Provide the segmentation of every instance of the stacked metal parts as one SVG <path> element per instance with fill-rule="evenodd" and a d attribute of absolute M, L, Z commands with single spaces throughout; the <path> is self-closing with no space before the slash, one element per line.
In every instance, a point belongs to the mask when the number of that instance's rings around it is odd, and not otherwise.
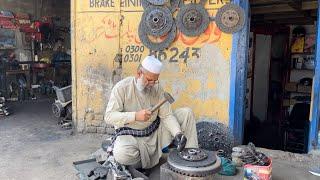
<path fill-rule="evenodd" d="M 192 148 L 188 148 L 181 151 L 183 152 L 179 152 L 176 150 L 170 152 L 168 159 L 168 163 L 169 169 L 178 174 L 187 176 L 192 177 L 206 177 L 214 174 L 220 171 L 221 165 L 221 159 L 217 157 L 215 153 L 211 151 L 207 151 L 202 149 Z"/>
<path fill-rule="evenodd" d="M 200 3 L 191 3 L 187 4 L 182 0 L 142 0 L 142 5 L 144 9 L 144 12 L 140 21 L 138 33 L 141 40 L 144 45 L 151 50 L 160 51 L 169 47 L 171 43 L 175 40 L 178 30 L 187 36 L 191 37 L 200 36 L 208 27 L 211 21 L 215 21 L 220 30 L 226 33 L 233 33 L 239 31 L 244 26 L 245 20 L 245 15 L 243 9 L 233 4 L 227 4 L 218 10 L 216 17 L 211 17 L 204 7 L 208 0 L 201 0 Z M 175 18 L 174 15 L 177 10 L 178 12 Z"/>
<path fill-rule="evenodd" d="M 214 121 L 209 120 L 207 121 L 201 121 L 197 123 L 196 128 L 197 126 L 197 131 L 199 147 L 210 151 L 217 151 L 219 156 L 231 159 L 232 148 L 234 147 L 234 139 L 233 135 L 231 131 L 228 127 L 221 123 Z"/>
<path fill-rule="evenodd" d="M 1 96 L 0 97 L 0 116 L 6 116 L 10 115 L 9 110 L 8 112 L 8 108 L 5 103 L 5 98 Z"/>
<path fill-rule="evenodd" d="M 246 165 L 248 164 L 260 166 L 269 166 L 270 164 L 270 159 L 264 154 L 260 152 L 257 152 L 255 147 L 253 143 L 249 143 L 247 146 L 243 146 L 235 147 L 233 149 L 232 157 L 232 161 L 238 166 Z"/>

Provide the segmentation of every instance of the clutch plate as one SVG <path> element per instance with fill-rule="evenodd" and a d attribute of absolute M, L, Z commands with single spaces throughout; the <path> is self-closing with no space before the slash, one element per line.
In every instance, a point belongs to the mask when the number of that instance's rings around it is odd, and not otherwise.
<path fill-rule="evenodd" d="M 219 9 L 214 19 L 215 19 L 216 24 L 221 31 L 227 33 L 234 33 L 242 29 L 245 23 L 245 15 L 244 10 L 240 7 L 234 4 L 227 4 L 225 5 Z"/>
<path fill-rule="evenodd" d="M 210 22 L 210 18 L 208 13 L 202 4 L 194 4 L 190 3 L 181 7 L 180 11 L 178 13 L 176 20 L 178 29 L 184 34 L 191 37 L 198 36 L 202 34 L 207 28 Z"/>
<path fill-rule="evenodd" d="M 187 148 L 180 152 L 176 151 L 178 150 L 174 150 L 169 154 L 168 159 L 168 163 L 169 169 L 170 169 L 175 172 L 180 174 L 192 177 L 203 177 L 211 175 L 216 173 L 220 170 L 221 164 L 221 160 L 214 152 L 196 148 Z"/>
<path fill-rule="evenodd" d="M 157 6 L 152 5 L 147 7 L 142 16 L 141 21 L 140 23 L 146 34 L 159 37 L 164 35 L 168 33 L 171 29 L 174 22 L 173 17 L 169 8 L 165 7 Z"/>

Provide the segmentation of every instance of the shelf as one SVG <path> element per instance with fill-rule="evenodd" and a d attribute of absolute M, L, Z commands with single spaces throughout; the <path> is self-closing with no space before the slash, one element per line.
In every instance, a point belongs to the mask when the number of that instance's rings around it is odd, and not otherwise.
<path fill-rule="evenodd" d="M 291 53 L 291 55 L 313 55 L 316 53 L 314 52 L 305 52 L 301 53 Z"/>
<path fill-rule="evenodd" d="M 16 48 L 0 48 L 0 50 L 14 50 L 18 48 Z"/>
<path fill-rule="evenodd" d="M 314 69 L 301 69 L 291 68 L 292 71 L 307 71 L 310 72 L 308 71 L 314 72 Z"/>

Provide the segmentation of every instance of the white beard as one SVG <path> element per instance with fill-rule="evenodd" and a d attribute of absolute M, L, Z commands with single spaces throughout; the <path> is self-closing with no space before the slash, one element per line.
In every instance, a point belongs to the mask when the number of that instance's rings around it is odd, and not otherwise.
<path fill-rule="evenodd" d="M 141 77 L 137 79 L 136 86 L 139 91 L 142 92 L 145 90 L 146 86 L 143 82 L 143 76 L 141 76 Z"/>

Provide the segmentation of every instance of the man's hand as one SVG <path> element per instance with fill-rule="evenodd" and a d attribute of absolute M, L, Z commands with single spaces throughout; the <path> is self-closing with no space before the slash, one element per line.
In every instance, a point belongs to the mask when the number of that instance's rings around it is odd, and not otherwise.
<path fill-rule="evenodd" d="M 174 144 L 176 145 L 177 149 L 179 152 L 183 151 L 186 145 L 187 141 L 187 140 L 186 136 L 182 133 L 178 133 L 174 138 Z"/>
<path fill-rule="evenodd" d="M 152 112 L 148 110 L 142 110 L 140 111 L 139 111 L 135 113 L 135 120 L 138 121 L 143 121 L 141 122 L 148 121 L 150 119 Z"/>

